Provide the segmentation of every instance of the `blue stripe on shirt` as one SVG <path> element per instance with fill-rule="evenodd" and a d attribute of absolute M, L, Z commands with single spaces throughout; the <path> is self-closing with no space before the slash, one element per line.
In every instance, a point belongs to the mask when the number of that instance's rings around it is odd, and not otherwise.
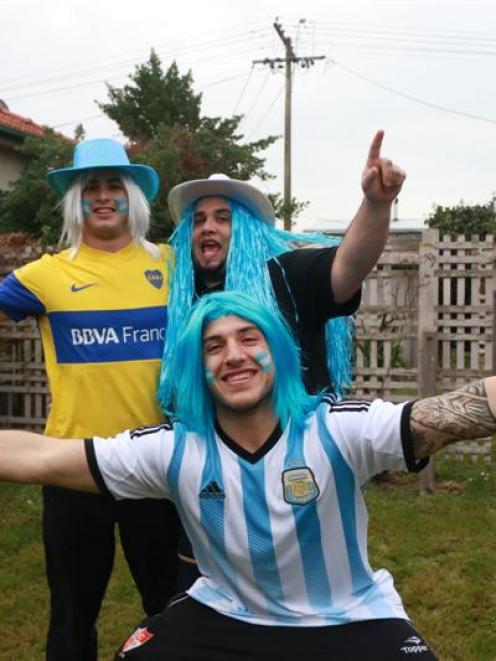
<path fill-rule="evenodd" d="M 318 612 L 327 611 L 332 604 L 331 588 L 329 583 L 322 542 L 321 526 L 317 508 L 317 501 L 314 500 L 305 504 L 292 506 L 304 573 L 307 595 L 311 607 Z M 303 434 L 295 433 L 292 423 L 289 430 L 287 453 L 285 460 L 285 470 L 297 467 L 305 467 L 305 461 L 303 447 Z"/>
<path fill-rule="evenodd" d="M 166 306 L 156 306 L 133 309 L 51 312 L 47 314 L 51 327 L 58 364 L 67 364 L 117 362 L 157 359 L 162 357 L 166 332 L 167 310 Z"/>
<path fill-rule="evenodd" d="M 264 461 L 260 461 L 254 464 L 248 463 L 240 457 L 239 462 L 241 473 L 241 477 L 245 523 L 247 531 L 249 551 L 255 582 L 261 593 L 272 600 L 267 605 L 268 611 L 274 615 L 288 614 L 279 607 L 284 603 L 284 598 L 273 541 L 269 510 L 265 496 L 265 468 Z"/>
<path fill-rule="evenodd" d="M 0 307 L 13 321 L 19 321 L 31 315 L 38 316 L 45 313 L 45 307 L 39 298 L 22 284 L 12 272 L 4 279 L 0 285 Z"/>
<path fill-rule="evenodd" d="M 332 466 L 335 481 L 338 504 L 342 523 L 351 575 L 353 594 L 357 595 L 373 585 L 372 578 L 366 568 L 362 558 L 358 542 L 357 519 L 355 500 L 356 483 L 353 473 L 343 457 L 337 445 L 328 430 L 325 419 L 326 413 L 325 407 L 319 406 L 317 411 L 319 435 L 324 449 Z"/>

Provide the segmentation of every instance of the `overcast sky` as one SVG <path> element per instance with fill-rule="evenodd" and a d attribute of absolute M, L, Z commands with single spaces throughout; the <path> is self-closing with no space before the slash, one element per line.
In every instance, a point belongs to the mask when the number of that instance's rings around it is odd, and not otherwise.
<path fill-rule="evenodd" d="M 106 101 L 105 81 L 122 86 L 136 64 L 146 61 L 153 46 L 166 69 L 175 58 L 182 72 L 192 69 L 196 90 L 203 93 L 203 114 L 228 117 L 234 112 L 246 115 L 240 128 L 249 141 L 271 134 L 283 134 L 284 74 L 252 61 L 284 56 L 283 46 L 272 25 L 278 18 L 299 56 L 327 56 L 308 70 L 294 70 L 293 124 L 293 195 L 310 203 L 299 221 L 301 227 L 325 225 L 330 219 L 345 227 L 361 200 L 360 174 L 371 138 L 378 127 L 387 131 L 383 151 L 409 173 L 398 205 L 401 218 L 425 218 L 434 204 L 486 203 L 496 190 L 494 159 L 496 152 L 496 98 L 494 74 L 496 59 L 496 2 L 416 0 L 412 1 L 250 0 L 186 0 L 162 2 L 155 0 L 0 0 L 0 96 L 11 110 L 71 135 L 77 122 L 83 123 L 88 137 L 115 137 L 124 141 L 115 124 L 100 114 L 94 100 Z M 282 139 L 267 151 L 267 169 L 278 177 L 261 187 L 266 191 L 282 191 L 283 147 Z"/>

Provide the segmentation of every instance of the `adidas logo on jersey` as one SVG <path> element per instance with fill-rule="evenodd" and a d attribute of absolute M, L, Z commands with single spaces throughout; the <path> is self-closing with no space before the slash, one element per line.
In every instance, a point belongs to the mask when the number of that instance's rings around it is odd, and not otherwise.
<path fill-rule="evenodd" d="M 199 499 L 210 499 L 223 500 L 226 496 L 219 486 L 216 481 L 213 481 L 203 489 L 201 491 L 199 495 Z"/>

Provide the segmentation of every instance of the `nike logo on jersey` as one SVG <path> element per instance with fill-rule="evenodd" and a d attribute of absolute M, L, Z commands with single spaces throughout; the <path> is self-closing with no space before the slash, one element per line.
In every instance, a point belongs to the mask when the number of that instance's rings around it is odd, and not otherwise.
<path fill-rule="evenodd" d="M 79 286 L 75 284 L 72 284 L 71 288 L 71 292 L 75 293 L 81 291 L 90 287 L 95 286 L 95 283 L 90 283 L 92 284 L 83 285 Z"/>
<path fill-rule="evenodd" d="M 220 488 L 216 481 L 213 481 L 203 489 L 201 491 L 199 495 L 199 499 L 225 499 L 226 497 L 225 493 Z"/>

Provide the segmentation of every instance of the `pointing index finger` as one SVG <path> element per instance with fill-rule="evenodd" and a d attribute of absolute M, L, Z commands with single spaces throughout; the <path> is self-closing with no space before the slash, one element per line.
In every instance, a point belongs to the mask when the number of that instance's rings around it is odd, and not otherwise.
<path fill-rule="evenodd" d="M 383 140 L 384 136 L 384 130 L 379 130 L 374 137 L 370 146 L 368 156 L 367 162 L 371 163 L 375 161 L 380 158 L 380 154 Z"/>

